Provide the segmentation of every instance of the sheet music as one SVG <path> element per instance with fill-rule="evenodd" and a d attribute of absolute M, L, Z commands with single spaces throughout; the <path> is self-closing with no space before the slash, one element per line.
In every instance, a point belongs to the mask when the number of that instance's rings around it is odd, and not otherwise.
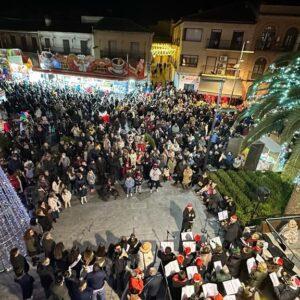
<path fill-rule="evenodd" d="M 239 279 L 234 279 L 223 282 L 223 284 L 224 288 L 227 295 L 234 295 L 238 293 L 240 286 L 241 288 L 241 283 Z"/>
<path fill-rule="evenodd" d="M 216 248 L 216 245 L 218 245 L 222 246 L 222 243 L 220 237 L 218 237 L 220 236 L 216 237 L 210 240 L 210 244 L 213 250 L 214 249 Z"/>
<path fill-rule="evenodd" d="M 222 268 L 223 267 L 221 261 L 216 261 L 212 264 L 214 264 L 214 268 L 216 272 L 220 271 Z"/>
<path fill-rule="evenodd" d="M 174 253 L 175 249 L 174 251 L 174 241 L 163 241 L 165 242 L 161 242 L 161 249 L 164 253 L 165 252 L 165 248 L 168 247 L 170 247 L 172 252 Z"/>
<path fill-rule="evenodd" d="M 264 260 L 258 253 L 256 256 L 256 261 L 259 262 L 264 262 Z"/>
<path fill-rule="evenodd" d="M 182 241 L 192 241 L 194 240 L 194 236 L 192 232 L 183 232 L 182 231 L 181 236 Z"/>
<path fill-rule="evenodd" d="M 199 272 L 198 271 L 198 270 L 196 266 L 190 266 L 186 268 L 186 272 L 188 277 L 188 279 L 192 279 L 194 274 Z"/>
<path fill-rule="evenodd" d="M 225 211 L 218 212 L 218 220 L 221 221 L 228 219 L 228 211 L 227 210 L 223 210 Z"/>
<path fill-rule="evenodd" d="M 213 297 L 218 295 L 219 293 L 217 286 L 217 284 L 209 283 L 205 284 L 203 284 L 202 287 L 204 295 L 205 298 L 209 297 Z"/>
<path fill-rule="evenodd" d="M 257 264 L 256 263 L 255 258 L 251 257 L 253 258 L 249 258 L 247 261 L 247 269 L 249 274 L 250 274 L 252 270 L 256 268 Z"/>
<path fill-rule="evenodd" d="M 269 274 L 269 276 L 271 280 L 274 287 L 276 287 L 280 285 L 280 283 L 277 275 L 276 272 L 273 272 Z"/>
<path fill-rule="evenodd" d="M 185 241 L 184 243 L 183 241 L 183 246 L 184 248 L 189 247 L 191 248 L 191 252 L 194 253 L 192 252 L 196 252 L 196 242 L 189 241 Z"/>
<path fill-rule="evenodd" d="M 189 285 L 182 287 L 181 299 L 183 300 L 183 299 L 185 300 L 191 297 L 195 292 L 195 290 L 194 285 Z"/>
<path fill-rule="evenodd" d="M 179 265 L 177 260 L 176 260 L 169 262 L 165 267 L 165 273 L 166 277 L 167 277 L 174 274 L 179 272 L 180 270 Z"/>

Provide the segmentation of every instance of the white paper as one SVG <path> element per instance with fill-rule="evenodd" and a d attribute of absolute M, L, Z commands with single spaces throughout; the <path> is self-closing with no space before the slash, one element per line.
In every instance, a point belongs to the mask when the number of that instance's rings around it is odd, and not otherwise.
<path fill-rule="evenodd" d="M 175 260 L 170 262 L 164 267 L 165 269 L 165 273 L 166 277 L 167 277 L 174 274 L 179 272 L 180 270 L 179 265 L 177 260 Z"/>
<path fill-rule="evenodd" d="M 181 236 L 182 241 L 192 241 L 194 240 L 194 236 L 192 232 L 183 232 L 182 231 Z"/>
<path fill-rule="evenodd" d="M 186 268 L 186 271 L 188 279 L 192 279 L 194 274 L 199 272 L 198 271 L 198 270 L 196 266 L 190 266 Z"/>
<path fill-rule="evenodd" d="M 163 241 L 165 242 L 161 242 L 161 249 L 164 253 L 166 248 L 166 247 L 170 247 L 172 252 L 174 253 L 175 249 L 174 251 L 174 241 Z"/>
<path fill-rule="evenodd" d="M 183 246 L 184 248 L 189 247 L 191 248 L 191 253 L 196 252 L 196 242 L 188 241 L 190 242 L 186 241 L 184 243 L 183 241 Z"/>
<path fill-rule="evenodd" d="M 228 211 L 227 210 L 223 210 L 225 211 L 218 212 L 218 220 L 221 221 L 228 219 Z"/>
<path fill-rule="evenodd" d="M 221 261 L 216 261 L 212 264 L 214 264 L 214 268 L 216 272 L 220 271 L 222 269 L 222 265 Z"/>
<path fill-rule="evenodd" d="M 182 287 L 181 299 L 187 299 L 191 297 L 195 292 L 195 290 L 194 285 L 189 285 Z"/>
<path fill-rule="evenodd" d="M 222 246 L 222 243 L 220 237 L 218 237 L 220 236 L 216 237 L 210 240 L 210 244 L 213 250 L 214 249 L 215 249 L 217 245 Z"/>
<path fill-rule="evenodd" d="M 234 279 L 223 282 L 223 284 L 224 288 L 227 295 L 234 295 L 238 293 L 240 286 L 241 288 L 241 283 L 239 279 Z"/>
<path fill-rule="evenodd" d="M 276 272 L 273 272 L 269 274 L 271 280 L 274 287 L 276 287 L 280 285 L 280 283 L 277 275 Z"/>
<path fill-rule="evenodd" d="M 259 262 L 264 262 L 264 260 L 258 253 L 256 256 L 256 261 Z"/>
<path fill-rule="evenodd" d="M 218 295 L 219 293 L 217 286 L 217 284 L 209 283 L 205 284 L 203 284 L 202 287 L 204 295 L 205 298 L 210 297 L 214 297 Z"/>
<path fill-rule="evenodd" d="M 249 274 L 250 274 L 252 270 L 256 268 L 257 264 L 256 263 L 255 258 L 251 257 L 253 258 L 249 258 L 247 261 L 247 269 Z"/>

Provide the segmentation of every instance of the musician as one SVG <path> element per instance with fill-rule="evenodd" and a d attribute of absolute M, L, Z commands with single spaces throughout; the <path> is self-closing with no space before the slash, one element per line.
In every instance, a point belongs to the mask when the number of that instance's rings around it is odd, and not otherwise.
<path fill-rule="evenodd" d="M 224 243 L 224 247 L 225 249 L 229 249 L 230 245 L 235 243 L 237 241 L 241 234 L 241 227 L 238 221 L 238 219 L 236 215 L 232 215 L 230 218 L 229 224 L 225 230 Z"/>
<path fill-rule="evenodd" d="M 191 203 L 189 203 L 186 207 L 183 212 L 183 218 L 181 232 L 185 232 L 193 230 L 192 229 L 195 217 L 196 217 L 195 212 Z"/>

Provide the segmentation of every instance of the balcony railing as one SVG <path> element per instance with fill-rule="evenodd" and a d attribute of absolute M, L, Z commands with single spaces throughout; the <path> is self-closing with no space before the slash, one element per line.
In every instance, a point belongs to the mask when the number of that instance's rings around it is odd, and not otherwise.
<path fill-rule="evenodd" d="M 202 73 L 214 75 L 227 76 L 231 76 L 231 77 L 235 76 L 235 69 L 231 68 L 219 68 L 215 65 L 203 65 L 202 68 Z"/>
<path fill-rule="evenodd" d="M 206 44 L 206 48 L 209 49 L 221 49 L 228 50 L 239 51 L 242 49 L 243 43 L 244 42 L 240 42 L 229 40 L 224 40 L 212 39 L 208 39 Z M 247 48 L 247 43 L 246 46 L 244 50 L 250 50 L 248 49 Z"/>
<path fill-rule="evenodd" d="M 43 47 L 43 50 L 48 51 L 50 50 L 52 52 L 56 53 L 56 52 L 61 54 L 65 54 L 67 55 L 71 53 L 74 54 L 79 54 L 90 55 L 91 53 L 90 49 L 86 49 L 86 51 L 82 51 L 82 49 L 80 48 L 70 48 L 70 50 L 65 49 L 62 47 L 53 47 L 47 48 L 49 47 Z"/>
<path fill-rule="evenodd" d="M 300 43 L 288 45 L 285 46 L 281 41 L 279 42 L 276 41 L 277 39 L 265 41 L 261 39 L 257 39 L 255 43 L 255 50 L 262 51 L 271 51 L 286 52 L 290 52 L 299 50 Z"/>
<path fill-rule="evenodd" d="M 128 58 L 129 60 L 134 59 L 136 60 L 141 59 L 145 59 L 146 55 L 145 56 L 145 52 L 133 52 L 127 51 L 129 52 L 123 51 L 114 51 L 104 50 L 100 50 L 100 57 L 104 58 L 105 57 L 112 59 L 113 58 L 122 58 L 126 60 L 128 55 Z"/>

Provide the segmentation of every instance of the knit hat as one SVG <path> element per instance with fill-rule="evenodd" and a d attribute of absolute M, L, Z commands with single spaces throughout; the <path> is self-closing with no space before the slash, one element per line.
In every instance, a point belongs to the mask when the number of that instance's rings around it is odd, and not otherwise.
<path fill-rule="evenodd" d="M 295 275 L 291 277 L 291 280 L 294 286 L 299 287 L 300 287 L 300 278 L 297 276 Z"/>
<path fill-rule="evenodd" d="M 202 258 L 201 257 L 197 257 L 195 261 L 196 266 L 200 267 L 203 266 L 204 263 Z"/>
<path fill-rule="evenodd" d="M 195 235 L 194 236 L 194 241 L 197 243 L 201 241 L 201 235 L 197 234 Z"/>
<path fill-rule="evenodd" d="M 202 281 L 202 277 L 199 273 L 195 273 L 193 276 L 194 283 L 195 282 L 201 282 Z"/>
<path fill-rule="evenodd" d="M 178 264 L 181 265 L 183 264 L 184 260 L 184 256 L 180 254 L 177 256 L 177 258 Z"/>
<path fill-rule="evenodd" d="M 144 242 L 140 248 L 140 251 L 144 253 L 147 253 L 151 251 L 152 247 L 151 243 L 149 242 Z"/>
<path fill-rule="evenodd" d="M 237 221 L 238 217 L 236 215 L 232 215 L 230 218 L 231 221 Z"/>
<path fill-rule="evenodd" d="M 186 207 L 189 208 L 193 208 L 193 207 L 192 203 L 188 203 Z"/>
<path fill-rule="evenodd" d="M 184 253 L 187 255 L 189 255 L 191 252 L 191 248 L 189 247 L 185 247 L 184 249 Z"/>
<path fill-rule="evenodd" d="M 223 296 L 219 293 L 219 294 L 213 297 L 213 300 L 223 300 Z"/>
<path fill-rule="evenodd" d="M 273 262 L 276 264 L 280 266 L 283 266 L 284 262 L 282 258 L 280 257 L 274 257 Z"/>

